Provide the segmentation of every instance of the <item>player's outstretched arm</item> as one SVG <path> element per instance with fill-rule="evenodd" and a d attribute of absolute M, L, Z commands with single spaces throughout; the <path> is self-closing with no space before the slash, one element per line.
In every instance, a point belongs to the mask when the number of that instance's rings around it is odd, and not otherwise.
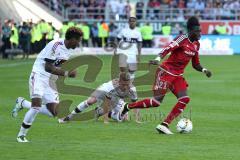
<path fill-rule="evenodd" d="M 198 71 L 201 72 L 203 72 L 207 77 L 211 77 L 212 75 L 211 71 L 205 68 L 204 68 L 199 64 L 195 65 L 193 65 L 193 68 Z"/>
<path fill-rule="evenodd" d="M 62 69 L 53 65 L 51 62 L 46 62 L 45 65 L 45 71 L 55 75 L 68 77 L 72 77 L 72 78 L 76 77 L 76 70 L 70 71 L 65 71 Z"/>
<path fill-rule="evenodd" d="M 150 60 L 149 63 L 149 64 L 158 65 L 161 59 L 163 59 L 166 55 L 170 53 L 170 54 L 176 49 L 180 47 L 181 47 L 182 43 L 182 42 L 184 39 L 184 35 L 179 35 L 181 36 L 176 37 L 169 45 L 162 49 L 160 53 L 158 55 L 154 60 Z"/>
<path fill-rule="evenodd" d="M 104 123 L 106 123 L 106 125 L 109 121 L 109 119 L 108 114 L 111 109 L 110 105 L 111 107 L 111 102 L 109 98 L 107 97 L 106 96 L 103 102 L 103 106 L 104 116 Z"/>

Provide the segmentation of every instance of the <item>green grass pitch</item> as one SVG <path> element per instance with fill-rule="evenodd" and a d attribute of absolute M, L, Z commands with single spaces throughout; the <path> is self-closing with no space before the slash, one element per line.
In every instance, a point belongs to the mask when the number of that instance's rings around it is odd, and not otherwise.
<path fill-rule="evenodd" d="M 27 144 L 20 144 L 16 142 L 16 136 L 26 110 L 21 111 L 19 115 L 16 119 L 12 118 L 10 113 L 17 97 L 22 96 L 29 99 L 28 88 L 28 79 L 34 60 L 14 60 L 12 61 L 0 60 L 0 160 L 13 160 L 22 159 L 41 160 L 45 159 L 54 160 L 98 159 L 134 160 L 143 160 L 147 159 L 156 160 L 208 160 L 212 159 L 223 160 L 238 160 L 240 156 L 240 135 L 239 137 L 240 129 L 239 125 L 240 109 L 240 56 L 201 56 L 201 61 L 204 66 L 213 72 L 213 77 L 209 79 L 205 77 L 202 73 L 197 72 L 189 66 L 186 71 L 185 76 L 189 84 L 189 93 L 191 101 L 184 114 L 188 116 L 190 105 L 192 109 L 193 132 L 189 134 L 180 134 L 176 132 L 176 121 L 171 125 L 171 129 L 175 134 L 171 136 L 159 135 L 155 130 L 156 125 L 160 122 L 160 118 L 151 118 L 150 116 L 161 112 L 166 115 L 177 101 L 172 94 L 168 94 L 165 98 L 164 103 L 158 108 L 141 111 L 143 117 L 144 123 L 140 124 L 136 124 L 133 120 L 129 122 L 119 123 L 112 122 L 106 125 L 101 121 L 94 121 L 74 122 L 64 125 L 57 124 L 57 119 L 50 118 L 43 115 L 38 115 L 29 133 L 28 138 L 31 142 Z M 83 82 L 82 77 L 84 75 L 86 67 L 80 67 L 77 79 L 73 79 L 67 80 L 67 83 L 79 86 L 83 85 L 94 88 L 110 79 L 109 71 L 110 61 L 110 57 L 106 56 L 101 56 L 104 66 L 96 81 L 92 83 Z M 61 95 L 61 99 L 72 99 L 75 105 L 87 97 L 81 96 L 77 96 Z M 144 56 L 141 60 L 146 62 L 155 56 Z M 143 88 L 149 88 L 152 86 L 144 86 Z"/>

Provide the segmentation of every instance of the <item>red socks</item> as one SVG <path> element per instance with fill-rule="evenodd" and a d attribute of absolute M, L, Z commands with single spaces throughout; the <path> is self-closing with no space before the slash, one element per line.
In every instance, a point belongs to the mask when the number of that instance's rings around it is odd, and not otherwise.
<path fill-rule="evenodd" d="M 136 108 L 140 109 L 154 107 L 158 107 L 160 104 L 161 103 L 156 100 L 152 98 L 145 98 L 147 99 L 143 99 L 143 100 L 132 103 L 131 103 L 128 105 L 128 109 L 138 109 Z"/>
<path fill-rule="evenodd" d="M 170 124 L 173 120 L 183 112 L 186 106 L 190 101 L 190 98 L 187 96 L 179 98 L 177 103 L 172 110 L 168 115 L 167 117 L 164 121 L 164 123 Z"/>

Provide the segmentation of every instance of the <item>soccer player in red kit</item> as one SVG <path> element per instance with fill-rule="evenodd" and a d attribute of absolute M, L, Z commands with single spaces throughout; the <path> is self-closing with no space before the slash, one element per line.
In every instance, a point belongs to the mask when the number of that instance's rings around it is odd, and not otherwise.
<path fill-rule="evenodd" d="M 198 53 L 200 46 L 199 40 L 201 36 L 201 31 L 199 22 L 196 17 L 190 17 L 187 22 L 187 34 L 182 34 L 177 37 L 166 47 L 161 51 L 156 59 L 149 62 L 150 64 L 157 65 L 159 61 L 163 58 L 168 54 L 171 54 L 167 59 L 162 62 L 157 69 L 155 77 L 155 82 L 153 86 L 153 98 L 147 98 L 143 100 L 128 104 L 125 104 L 122 114 L 123 115 L 127 112 L 132 109 L 140 108 L 140 109 L 144 108 L 157 107 L 159 106 L 168 90 L 170 90 L 176 97 L 178 101 L 172 109 L 171 111 L 161 124 L 159 124 L 156 128 L 159 133 L 168 134 L 173 134 L 169 128 L 169 124 L 178 116 L 182 113 L 186 106 L 190 102 L 190 98 L 187 94 L 187 89 L 188 85 L 186 81 L 183 76 L 184 70 L 188 63 L 192 60 L 192 65 L 194 69 L 200 72 L 203 72 L 207 77 L 211 77 L 211 72 L 205 68 L 201 66 Z"/>

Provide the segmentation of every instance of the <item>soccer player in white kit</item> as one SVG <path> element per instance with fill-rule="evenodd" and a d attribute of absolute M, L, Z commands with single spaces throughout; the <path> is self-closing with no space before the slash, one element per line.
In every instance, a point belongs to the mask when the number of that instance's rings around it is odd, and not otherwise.
<path fill-rule="evenodd" d="M 120 73 L 120 74 L 119 78 L 115 79 L 112 80 L 99 86 L 91 95 L 88 99 L 82 102 L 67 116 L 63 118 L 59 119 L 59 123 L 64 123 L 68 121 L 72 120 L 73 116 L 84 111 L 85 109 L 94 104 L 97 103 L 100 105 L 96 109 L 96 116 L 98 117 L 103 115 L 108 112 L 108 117 L 119 122 L 121 122 L 124 118 L 125 117 L 121 117 L 121 112 L 123 108 L 125 102 L 124 101 L 125 98 L 130 98 L 132 102 L 136 102 L 137 100 L 137 96 L 136 89 L 132 84 L 130 81 L 130 75 L 127 73 Z"/>
<path fill-rule="evenodd" d="M 48 43 L 45 47 L 40 53 L 37 57 L 33 66 L 29 81 L 29 87 L 30 91 L 31 103 L 26 100 L 22 98 L 17 98 L 17 103 L 12 113 L 15 117 L 18 111 L 25 107 L 30 109 L 26 113 L 24 119 L 17 137 L 17 142 L 29 142 L 26 138 L 27 133 L 33 122 L 35 118 L 39 112 L 51 116 L 57 116 L 57 106 L 59 102 L 59 98 L 58 93 L 56 86 L 56 81 L 59 76 L 72 77 L 76 77 L 76 70 L 69 71 L 63 70 L 60 65 L 64 62 L 68 60 L 71 54 L 70 54 L 69 50 L 78 47 L 83 35 L 82 31 L 75 27 L 70 27 L 67 31 L 64 39 L 54 40 Z"/>
<path fill-rule="evenodd" d="M 137 63 L 141 62 L 140 61 L 141 52 L 142 44 L 142 38 L 141 33 L 137 30 L 136 26 L 136 22 L 137 22 L 135 17 L 130 17 L 128 22 L 129 24 L 129 26 L 121 30 L 117 37 L 119 44 L 117 51 L 118 54 L 120 54 L 119 61 L 120 72 L 124 72 L 128 71 L 130 73 L 131 77 L 131 79 L 134 79 L 134 73 L 137 69 Z"/>

